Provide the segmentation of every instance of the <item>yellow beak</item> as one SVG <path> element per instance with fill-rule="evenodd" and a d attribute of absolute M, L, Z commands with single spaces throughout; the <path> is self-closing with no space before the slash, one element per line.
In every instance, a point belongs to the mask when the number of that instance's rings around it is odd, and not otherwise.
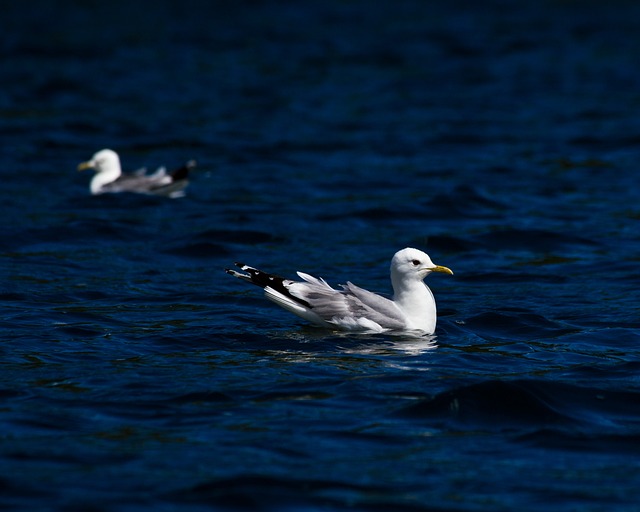
<path fill-rule="evenodd" d="M 454 274 L 452 270 L 447 267 L 441 266 L 438 266 L 440 265 L 428 269 L 433 272 L 438 272 L 452 275 Z"/>
<path fill-rule="evenodd" d="M 93 168 L 93 164 L 91 161 L 87 161 L 79 164 L 77 168 L 78 171 L 82 171 L 88 169 Z"/>

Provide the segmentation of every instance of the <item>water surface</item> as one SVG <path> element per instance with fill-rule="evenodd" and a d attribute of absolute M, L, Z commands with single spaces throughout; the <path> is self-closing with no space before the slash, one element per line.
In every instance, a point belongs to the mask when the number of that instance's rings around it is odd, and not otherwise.
<path fill-rule="evenodd" d="M 151 9 L 124 2 L 34 2 L 6 7 L 3 17 L 0 111 L 2 197 L 0 319 L 1 380 L 0 505 L 12 510 L 457 510 L 474 511 L 519 510 L 637 511 L 640 470 L 639 205 L 636 166 L 640 158 L 638 6 L 633 2 L 541 2 L 532 7 L 497 1 L 432 5 L 428 2 L 263 2 L 204 7 L 196 2 L 159 2 Z M 428 278 L 440 308 L 436 338 L 417 339 L 394 335 L 347 335 L 310 328 L 222 270 L 238 260 L 291 277 L 300 269 L 338 284 L 348 280 L 374 291 L 389 293 L 388 264 L 393 253 L 407 245 L 421 248 L 456 274 Z M 177 166 L 194 157 L 200 163 L 185 198 L 177 200 L 129 195 L 90 197 L 88 175 L 75 172 L 76 165 L 104 146 L 118 151 L 125 168 Z"/>

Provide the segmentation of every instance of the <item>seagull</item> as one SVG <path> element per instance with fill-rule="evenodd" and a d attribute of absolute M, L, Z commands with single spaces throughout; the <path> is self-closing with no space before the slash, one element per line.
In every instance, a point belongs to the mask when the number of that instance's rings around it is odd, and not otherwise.
<path fill-rule="evenodd" d="M 89 169 L 94 169 L 95 173 L 90 185 L 90 190 L 92 194 L 128 192 L 166 196 L 173 198 L 184 196 L 184 189 L 188 184 L 188 175 L 190 170 L 196 166 L 196 162 L 191 160 L 168 175 L 165 168 L 161 166 L 154 174 L 146 174 L 145 167 L 127 175 L 122 173 L 119 156 L 114 150 L 104 149 L 94 154 L 91 160 L 78 164 L 78 171 Z"/>
<path fill-rule="evenodd" d="M 436 306 L 433 294 L 423 280 L 432 272 L 454 274 L 449 268 L 434 264 L 427 254 L 415 248 L 406 248 L 397 252 L 391 260 L 390 273 L 394 293 L 393 298 L 389 299 L 359 287 L 349 282 L 338 290 L 334 289 L 323 279 L 301 272 L 296 273 L 303 281 L 290 280 L 274 274 L 270 274 L 241 263 L 234 263 L 242 272 L 232 269 L 224 269 L 228 274 L 263 288 L 266 297 L 285 309 L 316 325 L 337 330 L 378 332 L 393 331 L 421 331 L 425 334 L 433 334 L 436 326 Z"/>

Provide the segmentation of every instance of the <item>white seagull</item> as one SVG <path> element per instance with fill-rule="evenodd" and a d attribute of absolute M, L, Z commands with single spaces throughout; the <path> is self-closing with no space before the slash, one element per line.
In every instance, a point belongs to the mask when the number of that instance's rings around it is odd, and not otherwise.
<path fill-rule="evenodd" d="M 361 288 L 349 282 L 339 290 L 334 289 L 325 280 L 300 272 L 296 272 L 303 281 L 294 281 L 273 274 L 269 274 L 241 263 L 234 264 L 244 272 L 229 269 L 224 270 L 229 274 L 263 288 L 266 297 L 285 309 L 316 325 L 347 331 L 421 331 L 426 334 L 433 334 L 436 326 L 436 306 L 433 294 L 423 280 L 432 272 L 454 274 L 449 268 L 434 264 L 427 254 L 414 248 L 406 248 L 397 252 L 391 260 L 390 272 L 394 295 L 389 299 Z"/>
<path fill-rule="evenodd" d="M 90 190 L 93 195 L 105 193 L 113 193 L 128 192 L 166 196 L 173 198 L 184 196 L 184 190 L 188 184 L 188 175 L 190 170 L 196 166 L 196 162 L 192 160 L 168 175 L 164 167 L 158 168 L 154 174 L 146 174 L 145 167 L 127 175 L 122 173 L 119 156 L 114 150 L 104 149 L 94 154 L 91 160 L 78 164 L 78 171 L 89 169 L 94 169 L 95 173 L 90 185 Z"/>

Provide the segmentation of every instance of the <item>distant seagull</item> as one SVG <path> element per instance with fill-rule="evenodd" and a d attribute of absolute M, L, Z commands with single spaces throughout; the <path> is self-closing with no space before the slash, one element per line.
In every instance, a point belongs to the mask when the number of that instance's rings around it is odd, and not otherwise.
<path fill-rule="evenodd" d="M 188 184 L 188 175 L 190 170 L 196 166 L 196 162 L 192 160 L 168 175 L 164 167 L 158 168 L 154 174 L 146 174 L 145 167 L 132 173 L 122 174 L 119 156 L 114 150 L 104 149 L 94 154 L 91 160 L 78 164 L 78 171 L 89 169 L 94 169 L 95 173 L 90 185 L 91 194 L 115 193 L 126 192 L 166 196 L 173 198 L 184 196 L 184 190 Z"/>
<path fill-rule="evenodd" d="M 427 334 L 433 334 L 436 326 L 436 306 L 433 294 L 423 281 L 432 272 L 454 274 L 449 268 L 435 265 L 427 254 L 414 248 L 406 248 L 396 253 L 391 261 L 390 272 L 394 294 L 391 300 L 356 286 L 349 282 L 339 290 L 334 289 L 323 280 L 301 272 L 296 272 L 303 281 L 295 281 L 261 271 L 241 263 L 234 264 L 244 272 L 229 269 L 224 270 L 229 274 L 263 288 L 266 297 L 285 309 L 319 326 L 348 331 L 421 331 Z"/>

